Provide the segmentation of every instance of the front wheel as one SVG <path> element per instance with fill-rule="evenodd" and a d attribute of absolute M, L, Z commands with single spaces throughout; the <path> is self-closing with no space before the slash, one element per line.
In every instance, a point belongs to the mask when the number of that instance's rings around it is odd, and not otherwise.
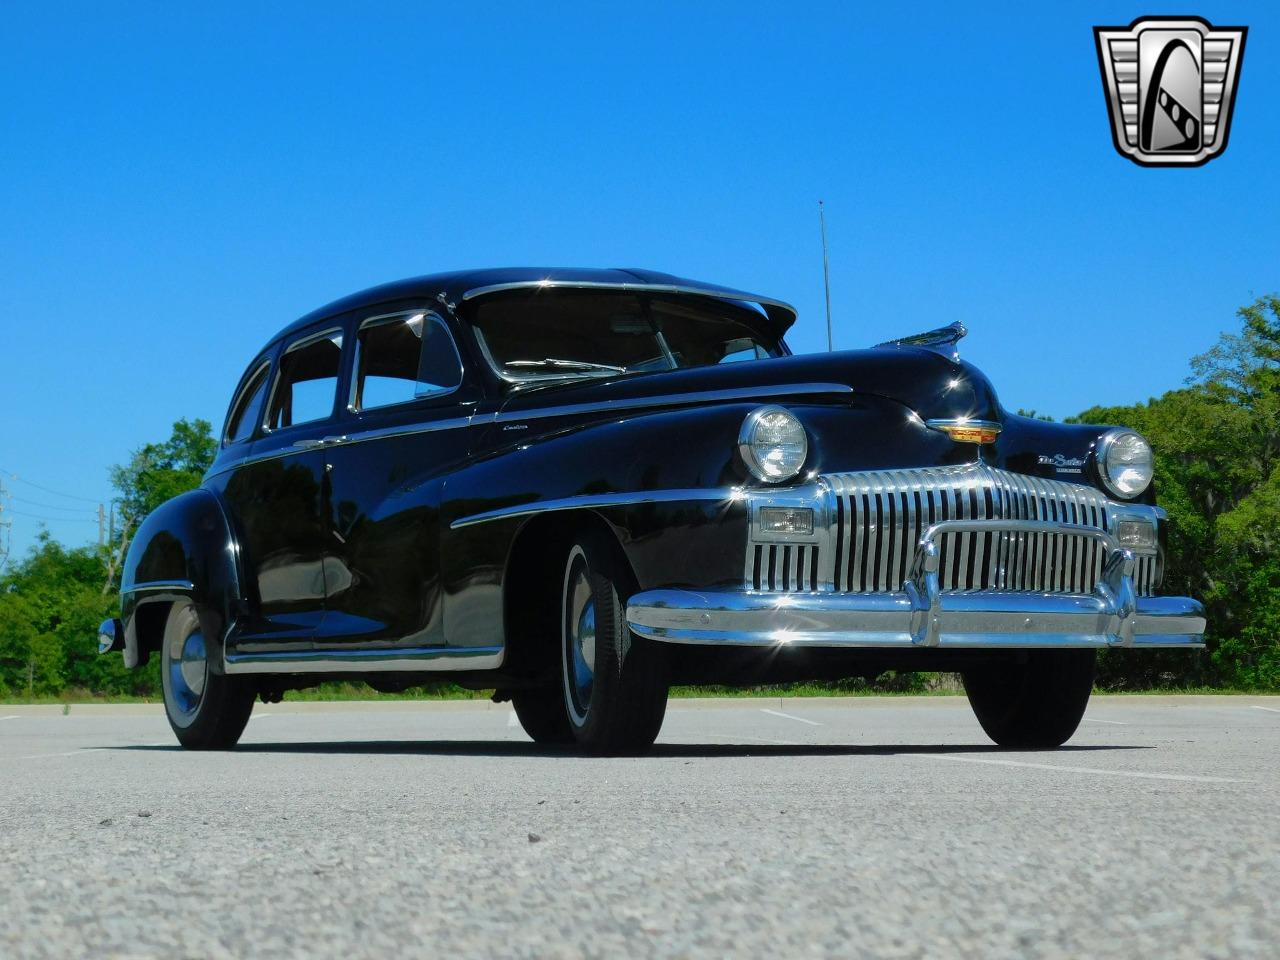
<path fill-rule="evenodd" d="M 235 745 L 249 720 L 255 695 L 254 687 L 243 679 L 211 672 L 205 631 L 199 609 L 191 603 L 174 603 L 167 620 L 161 650 L 162 691 L 169 723 L 181 745 L 189 749 L 225 749 Z"/>
<path fill-rule="evenodd" d="M 630 633 L 624 617 L 625 599 L 632 592 L 629 572 L 617 558 L 615 548 L 603 536 L 593 533 L 579 536 L 568 551 L 562 581 L 560 612 L 560 661 L 564 711 L 572 738 L 587 751 L 604 754 L 632 754 L 646 751 L 658 736 L 665 714 L 668 690 L 663 652 L 658 644 Z"/>
<path fill-rule="evenodd" d="M 522 728 L 535 743 L 546 745 L 559 745 L 575 743 L 563 700 L 558 689 L 538 688 L 513 692 L 511 698 L 513 709 Z"/>
<path fill-rule="evenodd" d="M 1091 649 L 1035 650 L 1011 655 L 1006 662 L 963 672 L 962 677 L 968 699 L 981 726 L 991 739 L 1001 747 L 1041 749 L 1059 747 L 1071 737 L 1081 721 L 1091 693 L 1095 672 L 1096 652 Z"/>

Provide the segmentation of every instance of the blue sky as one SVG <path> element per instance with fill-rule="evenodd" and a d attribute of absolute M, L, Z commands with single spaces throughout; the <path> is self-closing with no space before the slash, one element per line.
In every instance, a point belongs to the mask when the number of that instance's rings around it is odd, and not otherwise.
<path fill-rule="evenodd" d="M 1189 13 L 1251 27 L 1229 149 L 1199 170 L 1140 170 L 1113 150 L 1090 28 L 1178 10 L 1119 4 L 1006 5 L 484 4 L 6 5 L 0 63 L 0 401 L 0 468 L 58 493 L 3 475 L 16 551 L 29 546 L 44 516 L 52 533 L 72 544 L 96 535 L 91 502 L 110 497 L 107 468 L 184 416 L 221 421 L 231 388 L 252 354 L 278 327 L 336 297 L 381 281 L 454 267 L 523 264 L 644 266 L 743 287 L 796 303 L 802 318 L 790 341 L 798 353 L 826 348 L 816 201 L 827 203 L 837 347 L 857 347 L 961 318 L 971 329 L 962 351 L 991 375 L 1005 404 L 1065 416 L 1092 404 L 1139 401 L 1182 383 L 1188 357 L 1208 347 L 1243 302 L 1279 288 L 1280 10 L 1263 4 L 1199 4 Z"/>

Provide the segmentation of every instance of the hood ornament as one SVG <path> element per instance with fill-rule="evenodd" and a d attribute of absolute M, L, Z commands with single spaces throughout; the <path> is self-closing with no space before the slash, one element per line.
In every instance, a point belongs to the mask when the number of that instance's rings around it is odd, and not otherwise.
<path fill-rule="evenodd" d="M 963 323 L 957 321 L 946 326 L 896 339 L 877 344 L 876 347 L 916 347 L 931 350 L 953 361 L 959 361 L 958 341 L 967 335 L 967 329 Z"/>

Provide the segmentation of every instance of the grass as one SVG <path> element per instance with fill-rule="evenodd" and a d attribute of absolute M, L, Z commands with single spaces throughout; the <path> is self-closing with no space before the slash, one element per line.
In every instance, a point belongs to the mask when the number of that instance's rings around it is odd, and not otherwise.
<path fill-rule="evenodd" d="M 769 698 L 935 696 L 963 695 L 963 688 L 956 674 L 909 674 L 868 683 L 864 681 L 846 681 L 835 683 L 803 683 L 741 687 L 709 686 L 678 686 L 671 689 L 672 698 L 735 698 L 746 697 Z M 492 691 L 474 691 L 448 684 L 427 688 L 416 688 L 399 693 L 381 693 L 361 683 L 330 683 L 319 687 L 287 692 L 286 701 L 298 702 L 411 700 L 428 701 L 463 700 L 489 700 Z M 65 714 L 71 705 L 92 704 L 143 704 L 160 702 L 160 695 L 99 694 L 86 690 L 72 690 L 56 695 L 38 695 L 32 698 L 0 696 L 0 705 L 63 705 Z M 1145 689 L 1094 689 L 1096 694 L 1136 696 L 1152 695 L 1264 695 L 1275 691 L 1199 686 L 1168 686 Z"/>

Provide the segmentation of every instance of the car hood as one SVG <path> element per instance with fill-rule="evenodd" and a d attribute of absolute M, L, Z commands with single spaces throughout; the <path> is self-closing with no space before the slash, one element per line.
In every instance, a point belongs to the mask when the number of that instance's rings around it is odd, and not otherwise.
<path fill-rule="evenodd" d="M 832 397 L 854 394 L 895 400 L 924 419 L 962 417 L 971 419 L 999 421 L 1003 418 L 993 386 L 978 369 L 963 361 L 952 360 L 932 350 L 892 345 L 873 349 L 793 356 L 715 366 L 616 377 L 608 380 L 584 380 L 513 393 L 502 406 L 505 412 L 552 408 L 559 405 L 604 404 L 626 401 L 629 406 L 648 398 L 669 402 L 674 395 L 689 395 L 690 402 L 713 400 L 719 392 L 734 400 L 750 399 L 757 390 L 762 401 L 785 402 L 787 387 L 794 387 L 798 396 L 815 396 L 829 391 Z"/>

